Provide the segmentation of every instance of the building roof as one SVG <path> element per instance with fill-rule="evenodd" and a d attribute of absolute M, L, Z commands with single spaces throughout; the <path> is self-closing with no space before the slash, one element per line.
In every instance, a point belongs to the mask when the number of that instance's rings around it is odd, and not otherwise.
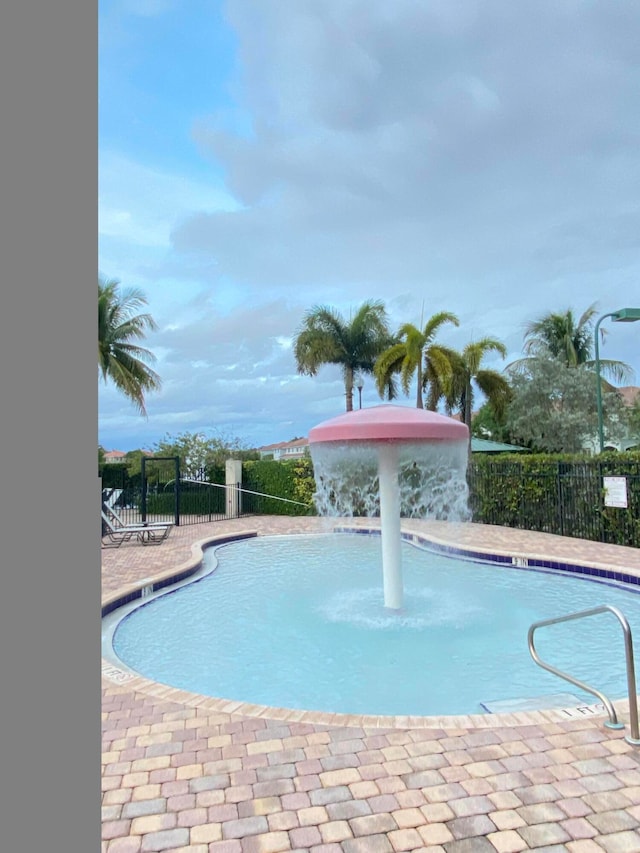
<path fill-rule="evenodd" d="M 270 452 L 276 450 L 283 450 L 290 447 L 306 447 L 309 443 L 307 438 L 301 438 L 285 442 L 280 442 L 264 446 L 258 448 L 258 451 L 263 452 Z"/>
<path fill-rule="evenodd" d="M 127 452 L 116 450 L 104 451 L 105 459 L 123 459 L 127 456 Z M 143 456 L 149 457 L 153 457 L 155 455 L 152 451 L 144 449 L 139 449 Z"/>
<path fill-rule="evenodd" d="M 636 386 L 624 386 L 616 389 L 623 399 L 624 403 L 629 406 L 633 406 L 635 402 L 640 396 L 640 387 Z"/>
<path fill-rule="evenodd" d="M 497 453 L 502 452 L 528 452 L 528 448 L 472 437 L 471 440 L 471 452 L 478 452 Z M 287 442 L 281 442 L 260 447 L 258 450 L 264 453 L 272 452 L 278 450 L 282 451 L 289 447 L 308 446 L 308 439 L 301 438 L 296 440 Z"/>
<path fill-rule="evenodd" d="M 117 450 L 113 450 L 104 452 L 104 459 L 121 459 L 125 457 L 127 453 Z"/>

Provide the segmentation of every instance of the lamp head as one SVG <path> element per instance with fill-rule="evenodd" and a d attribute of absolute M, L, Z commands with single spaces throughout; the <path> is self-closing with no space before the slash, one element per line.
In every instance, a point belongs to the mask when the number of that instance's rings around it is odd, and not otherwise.
<path fill-rule="evenodd" d="M 624 308 L 612 313 L 611 318 L 613 322 L 634 322 L 640 319 L 640 308 Z"/>

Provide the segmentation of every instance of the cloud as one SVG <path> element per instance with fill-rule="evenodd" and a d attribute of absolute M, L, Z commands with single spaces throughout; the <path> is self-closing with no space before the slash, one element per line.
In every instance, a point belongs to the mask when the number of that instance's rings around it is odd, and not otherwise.
<path fill-rule="evenodd" d="M 169 172 L 141 164 L 118 152 L 106 150 L 100 152 L 99 179 L 99 232 L 102 237 L 119 238 L 141 246 L 170 247 L 170 230 L 181 218 L 192 214 L 194 209 L 210 210 L 215 209 L 232 210 L 237 208 L 236 202 L 225 192 L 203 184 L 183 174 Z"/>
<path fill-rule="evenodd" d="M 230 189 L 245 207 L 232 211 L 203 211 L 181 220 L 171 234 L 178 252 L 200 252 L 215 258 L 220 268 L 239 281 L 294 286 L 348 283 L 362 291 L 398 282 L 409 285 L 445 278 L 481 282 L 489 272 L 505 297 L 514 279 L 540 282 L 557 273 L 558 233 L 578 228 L 586 210 L 596 214 L 606 233 L 628 210 L 638 211 L 635 190 L 639 169 L 635 150 L 640 112 L 630 108 L 637 79 L 628 12 L 608 15 L 600 5 L 541 3 L 428 4 L 403 1 L 391 13 L 387 3 L 260 3 L 250 6 L 237 2 L 229 4 L 243 50 L 245 93 L 255 121 L 250 138 L 211 125 L 198 139 L 224 167 Z M 588 259 L 563 242 L 564 254 L 580 263 L 606 263 L 612 244 L 590 241 Z"/>
<path fill-rule="evenodd" d="M 640 10 L 636 2 L 603 3 L 578 0 L 443 0 L 426 3 L 421 0 L 229 0 L 225 8 L 239 47 L 235 75 L 228 88 L 236 101 L 192 116 L 192 138 L 211 166 L 211 186 L 197 173 L 168 173 L 111 150 L 101 153 L 100 225 L 102 250 L 131 261 L 133 276 L 147 282 L 162 329 L 153 340 L 161 350 L 167 389 L 153 406 L 188 423 L 219 417 L 232 424 L 244 411 L 247 428 L 273 441 L 287 411 L 300 435 L 327 406 L 344 407 L 339 373 L 325 367 L 315 379 L 296 376 L 292 352 L 280 342 L 292 339 L 305 309 L 326 303 L 345 313 L 368 297 L 384 299 L 394 326 L 446 309 L 460 315 L 461 328 L 443 331 L 442 341 L 458 348 L 487 334 L 505 341 L 510 356 L 487 364 L 496 369 L 521 355 L 523 324 L 547 311 L 585 308 L 596 301 L 603 312 L 638 302 L 640 210 L 638 201 L 640 116 L 637 40 Z M 639 365 L 637 330 L 619 325 L 608 338 L 605 355 Z M 203 78 L 214 64 L 203 57 Z"/>

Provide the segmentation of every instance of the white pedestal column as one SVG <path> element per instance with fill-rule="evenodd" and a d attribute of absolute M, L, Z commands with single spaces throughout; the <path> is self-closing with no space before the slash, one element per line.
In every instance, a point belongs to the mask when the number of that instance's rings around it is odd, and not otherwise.
<path fill-rule="evenodd" d="M 401 566 L 401 545 L 400 502 L 397 461 L 397 448 L 393 443 L 380 446 L 378 462 L 383 572 L 384 596 L 384 606 L 393 609 L 401 609 L 403 602 L 403 592 Z"/>
<path fill-rule="evenodd" d="M 228 459 L 225 463 L 226 505 L 226 518 L 235 518 L 239 517 L 240 503 L 240 494 L 239 490 L 241 486 L 242 474 L 242 463 L 240 460 Z"/>

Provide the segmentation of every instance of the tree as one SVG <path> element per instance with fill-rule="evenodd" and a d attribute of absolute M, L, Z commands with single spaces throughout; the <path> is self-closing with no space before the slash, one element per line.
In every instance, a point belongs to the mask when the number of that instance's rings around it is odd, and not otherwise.
<path fill-rule="evenodd" d="M 130 477 L 136 476 L 140 474 L 142 469 L 142 458 L 149 455 L 141 449 L 135 449 L 126 452 L 125 459 L 127 466 L 127 470 Z"/>
<path fill-rule="evenodd" d="M 260 455 L 254 450 L 250 450 L 243 446 L 243 442 L 237 438 L 232 439 L 224 436 L 208 436 L 202 432 L 193 433 L 186 431 L 175 436 L 166 434 L 163 439 L 153 446 L 153 452 L 155 456 L 170 457 L 178 456 L 180 460 L 181 475 L 188 478 L 193 478 L 200 475 L 201 471 L 216 466 L 223 466 L 228 458 L 245 459 L 257 459 Z"/>
<path fill-rule="evenodd" d="M 511 391 L 508 380 L 501 374 L 496 371 L 480 367 L 484 358 L 489 352 L 497 352 L 504 358 L 506 354 L 506 347 L 498 340 L 487 336 L 477 341 L 467 344 L 461 353 L 443 347 L 452 367 L 452 378 L 443 382 L 438 376 L 427 376 L 430 386 L 428 406 L 434 410 L 442 399 L 448 412 L 459 411 L 463 422 L 471 429 L 471 418 L 476 389 L 482 392 L 496 415 L 500 417 L 510 399 Z"/>
<path fill-rule="evenodd" d="M 155 356 L 148 350 L 133 342 L 144 339 L 146 332 L 158 328 L 150 313 L 136 313 L 147 301 L 142 291 L 135 288 L 120 290 L 118 280 L 107 281 L 98 278 L 98 320 L 99 370 L 105 383 L 109 380 L 133 403 L 142 415 L 146 416 L 145 393 L 161 389 L 161 378 L 148 364 L 155 362 Z"/>
<path fill-rule="evenodd" d="M 566 366 L 571 367 L 584 366 L 590 369 L 595 368 L 595 361 L 592 357 L 594 349 L 594 319 L 597 313 L 597 304 L 593 303 L 583 313 L 577 322 L 571 309 L 561 313 L 550 312 L 525 325 L 524 347 L 525 358 L 512 362 L 507 369 L 513 373 L 526 372 L 531 359 L 547 355 L 557 359 Z M 632 368 L 624 362 L 600 358 L 600 373 L 618 382 L 628 381 L 633 374 Z M 602 341 L 604 342 L 606 330 L 601 327 L 600 332 Z M 612 386 L 605 382 L 602 386 L 610 391 Z"/>
<path fill-rule="evenodd" d="M 399 374 L 403 391 L 407 396 L 414 374 L 417 379 L 416 408 L 423 408 L 423 394 L 427 376 L 433 374 L 442 377 L 443 381 L 452 374 L 452 368 L 444 349 L 440 346 L 434 343 L 435 336 L 443 324 L 449 322 L 458 327 L 460 321 L 454 314 L 447 312 L 439 312 L 432 316 L 422 330 L 409 323 L 404 324 L 399 330 L 398 335 L 399 341 L 388 348 L 378 358 L 374 366 L 374 375 L 378 392 L 382 398 L 393 399 L 396 395 L 394 376 Z"/>
<path fill-rule="evenodd" d="M 472 436 L 482 439 L 505 443 L 509 444 L 513 443 L 513 438 L 506 427 L 508 407 L 507 405 L 498 417 L 489 403 L 485 402 L 479 409 L 473 419 L 471 427 L 471 432 Z"/>
<path fill-rule="evenodd" d="M 526 375 L 516 374 L 512 378 L 513 397 L 509 405 L 507 416 L 507 427 L 511 435 L 522 443 L 531 445 L 538 451 L 576 453 L 584 451 L 593 441 L 598 432 L 597 404 L 592 372 L 585 366 L 569 367 L 557 358 L 540 357 L 530 359 Z M 621 396 L 615 390 L 603 393 L 603 424 L 607 441 L 614 442 L 623 437 L 626 425 L 625 408 Z"/>
<path fill-rule="evenodd" d="M 294 341 L 294 353 L 299 374 L 315 376 L 322 365 L 335 364 L 341 367 L 345 389 L 346 411 L 353 411 L 353 392 L 354 378 L 357 373 L 371 374 L 378 355 L 392 343 L 385 307 L 381 301 L 365 301 L 352 318 L 347 321 L 335 310 L 326 306 L 315 306 L 307 312 Z"/>
<path fill-rule="evenodd" d="M 633 403 L 630 407 L 627 407 L 626 416 L 626 421 L 629 438 L 634 441 L 636 445 L 640 446 L 640 393 L 635 399 Z"/>

